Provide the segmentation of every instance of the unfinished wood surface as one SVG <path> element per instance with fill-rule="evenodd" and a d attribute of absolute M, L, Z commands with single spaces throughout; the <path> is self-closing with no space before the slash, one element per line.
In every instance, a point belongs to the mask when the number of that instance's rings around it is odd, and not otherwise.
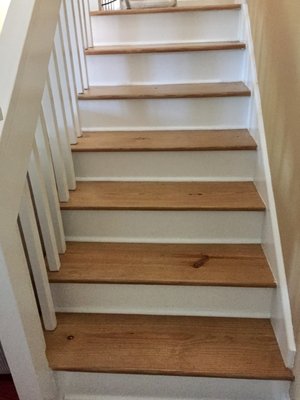
<path fill-rule="evenodd" d="M 72 146 L 72 152 L 131 151 L 206 151 L 214 150 L 216 151 L 237 150 L 256 150 L 257 146 L 254 140 L 247 130 L 226 130 L 168 131 L 141 131 L 93 132 L 83 132 L 82 137 L 78 138 L 78 143 Z"/>
<path fill-rule="evenodd" d="M 228 2 L 228 4 L 216 4 L 200 5 L 202 4 L 196 5 L 178 5 L 175 7 L 145 8 L 141 8 L 121 10 L 94 11 L 90 12 L 91 16 L 99 16 L 122 15 L 142 14 L 165 13 L 184 12 L 205 11 L 228 10 L 237 10 L 241 8 L 241 4 L 235 4 Z"/>
<path fill-rule="evenodd" d="M 136 182 L 126 182 L 92 181 L 82 182 L 78 181 L 76 190 L 70 192 L 70 197 L 69 201 L 65 203 L 61 203 L 61 209 L 66 210 L 141 210 L 204 210 L 263 211 L 265 207 L 252 182 Z"/>
<path fill-rule="evenodd" d="M 245 49 L 246 45 L 244 43 L 236 41 L 229 41 L 225 42 L 214 42 L 192 43 L 186 43 L 144 44 L 129 45 L 97 46 L 85 50 L 85 55 L 100 55 L 123 54 L 155 53 L 178 52 L 212 51 L 220 50 L 224 50 Z"/>
<path fill-rule="evenodd" d="M 254 379 L 293 380 L 292 372 L 285 368 L 270 321 L 261 319 L 218 318 L 196 317 L 161 316 L 127 315 L 93 314 L 58 314 L 58 327 L 55 332 L 45 332 L 47 353 L 51 369 L 57 370 L 121 373 L 152 374 Z"/>
<path fill-rule="evenodd" d="M 195 244 L 152 244 L 68 242 L 66 253 L 60 257 L 62 265 L 60 272 L 49 273 L 49 281 L 55 283 L 107 283 L 142 284 L 181 285 L 251 287 L 277 287 L 260 245 Z"/>
<path fill-rule="evenodd" d="M 219 83 L 174 84 L 160 85 L 136 85 L 114 86 L 97 86 L 91 87 L 82 94 L 78 95 L 79 100 L 112 100 L 135 99 L 149 99 L 172 98 L 198 98 L 223 97 L 250 96 L 251 94 L 250 89 L 242 82 L 224 82 Z"/>

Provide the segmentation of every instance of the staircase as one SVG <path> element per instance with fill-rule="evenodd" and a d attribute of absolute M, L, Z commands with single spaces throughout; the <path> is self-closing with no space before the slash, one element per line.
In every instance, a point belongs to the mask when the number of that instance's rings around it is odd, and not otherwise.
<path fill-rule="evenodd" d="M 68 202 L 60 202 L 67 241 L 67 252 L 61 256 L 61 270 L 48 273 L 58 322 L 57 330 L 45 332 L 48 359 L 66 399 L 198 399 L 281 400 L 289 398 L 288 392 L 293 376 L 279 333 L 280 323 L 274 325 L 274 308 L 281 289 L 280 276 L 270 264 L 271 257 L 264 244 L 263 233 L 271 224 L 268 218 L 270 206 L 256 177 L 264 147 L 261 137 L 252 129 L 254 88 L 248 81 L 249 43 L 243 39 L 245 16 L 241 4 L 229 1 L 210 4 L 181 2 L 178 7 L 103 11 L 91 11 L 94 46 L 85 50 L 90 87 L 78 96 L 83 134 L 72 148 L 77 184 Z"/>

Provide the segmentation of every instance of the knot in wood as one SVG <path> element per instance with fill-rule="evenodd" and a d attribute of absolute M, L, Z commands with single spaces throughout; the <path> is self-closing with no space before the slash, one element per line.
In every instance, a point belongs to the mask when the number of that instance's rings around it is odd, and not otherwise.
<path fill-rule="evenodd" d="M 208 262 L 209 258 L 209 256 L 207 255 L 203 255 L 193 264 L 193 268 L 199 268 L 203 266 Z"/>

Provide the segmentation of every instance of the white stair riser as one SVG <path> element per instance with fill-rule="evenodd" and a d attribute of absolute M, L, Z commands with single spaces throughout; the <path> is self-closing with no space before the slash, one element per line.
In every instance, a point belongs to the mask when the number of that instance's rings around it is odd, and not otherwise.
<path fill-rule="evenodd" d="M 88 373 L 68 372 L 56 372 L 55 377 L 62 392 L 66 395 L 65 400 L 134 400 L 138 399 L 153 400 L 269 400 L 288 400 L 289 382 L 278 381 L 231 379 L 165 376 L 153 376 L 141 375 Z"/>
<path fill-rule="evenodd" d="M 187 42 L 228 40 L 232 41 L 239 40 L 240 18 L 240 10 L 224 10 L 220 11 L 198 11 L 175 13 L 122 15 L 107 16 L 97 17 L 99 16 L 92 17 L 92 25 L 94 45 L 132 43 L 146 43 Z"/>
<path fill-rule="evenodd" d="M 165 180 L 183 181 L 200 180 L 220 181 L 223 180 L 227 181 L 252 180 L 254 175 L 256 162 L 256 151 L 204 151 L 192 152 L 188 151 L 176 152 L 170 152 L 157 152 L 84 152 L 73 153 L 73 157 L 75 169 L 76 177 L 80 179 L 91 180 Z"/>
<path fill-rule="evenodd" d="M 260 243 L 264 212 L 196 211 L 104 211 L 76 211 L 62 211 L 66 235 L 68 240 L 88 241 L 121 242 L 185 243 Z"/>
<path fill-rule="evenodd" d="M 202 316 L 227 317 L 270 318 L 273 289 L 259 288 L 209 287 L 156 285 L 104 284 L 91 284 L 51 283 L 51 289 L 54 300 L 54 304 L 56 312 L 101 313 L 114 313 L 160 315 L 179 315 Z"/>
<path fill-rule="evenodd" d="M 79 102 L 82 125 L 84 130 L 105 130 L 156 129 L 175 129 L 226 128 L 243 128 L 247 126 L 248 118 L 249 98 L 245 97 L 230 97 L 228 98 L 188 99 L 162 99 L 140 100 L 87 100 Z"/>
<path fill-rule="evenodd" d="M 243 62 L 245 52 L 242 50 L 221 50 L 217 51 L 184 52 L 174 53 L 166 53 L 107 55 L 87 56 L 87 61 L 89 80 L 90 86 L 113 85 L 144 84 L 172 84 L 176 83 L 211 82 L 224 82 L 241 81 L 243 78 Z"/>

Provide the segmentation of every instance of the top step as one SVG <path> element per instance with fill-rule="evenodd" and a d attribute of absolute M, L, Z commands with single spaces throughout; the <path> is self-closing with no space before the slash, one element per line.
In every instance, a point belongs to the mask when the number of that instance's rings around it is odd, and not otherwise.
<path fill-rule="evenodd" d="M 186 12 L 201 11 L 236 10 L 241 9 L 241 4 L 227 3 L 229 4 L 215 4 L 205 5 L 201 4 L 195 5 L 179 5 L 175 7 L 143 8 L 119 10 L 94 11 L 90 12 L 91 16 L 99 16 L 122 15 L 143 14 L 166 13 Z"/>

